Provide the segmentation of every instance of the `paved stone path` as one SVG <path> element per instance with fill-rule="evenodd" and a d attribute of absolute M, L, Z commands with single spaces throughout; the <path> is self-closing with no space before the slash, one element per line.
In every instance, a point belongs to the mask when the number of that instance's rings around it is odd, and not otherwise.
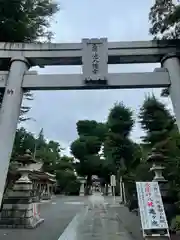
<path fill-rule="evenodd" d="M 124 227 L 120 222 L 117 216 L 116 209 L 116 207 L 111 206 L 113 205 L 108 205 L 106 209 L 106 210 L 101 209 L 97 208 L 89 210 L 87 206 L 77 215 L 76 216 L 68 226 L 64 232 L 60 237 L 59 240 L 132 240 L 132 238 L 125 228 Z"/>
<path fill-rule="evenodd" d="M 3 240 L 40 240 L 38 239 L 47 240 L 118 240 L 134 240 L 124 227 L 122 223 L 118 220 L 117 211 L 118 205 L 114 205 L 111 198 L 107 198 L 106 201 L 108 203 L 106 211 L 98 208 L 90 210 L 87 206 L 87 198 L 83 197 L 58 197 L 51 202 L 43 203 L 41 206 L 41 214 L 44 219 L 45 217 L 45 222 L 40 226 L 36 229 L 32 230 L 22 229 L 0 229 L 0 239 Z"/>

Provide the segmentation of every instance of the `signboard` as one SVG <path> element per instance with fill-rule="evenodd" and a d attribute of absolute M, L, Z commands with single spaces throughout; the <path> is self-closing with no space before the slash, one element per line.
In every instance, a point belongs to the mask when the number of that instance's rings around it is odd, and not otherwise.
<path fill-rule="evenodd" d="M 115 175 L 111 175 L 110 179 L 111 185 L 112 186 L 116 186 L 116 179 Z"/>
<path fill-rule="evenodd" d="M 143 230 L 160 229 L 168 229 L 168 226 L 163 204 L 159 188 L 158 182 L 136 182 L 136 186 L 138 199 L 139 208 L 140 212 L 141 222 Z"/>
<path fill-rule="evenodd" d="M 82 59 L 82 63 L 83 79 L 85 82 L 85 84 L 89 84 L 93 85 L 93 83 L 96 84 L 106 84 L 107 80 L 108 68 L 108 44 L 107 39 L 103 38 L 101 39 L 83 39 L 82 42 L 83 48 Z"/>

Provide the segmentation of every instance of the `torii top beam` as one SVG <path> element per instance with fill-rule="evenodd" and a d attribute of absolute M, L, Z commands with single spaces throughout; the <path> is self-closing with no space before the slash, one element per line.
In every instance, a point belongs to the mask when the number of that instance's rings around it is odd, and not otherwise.
<path fill-rule="evenodd" d="M 51 43 L 32 43 L 28 44 L 22 43 L 0 43 L 0 61 L 9 60 L 13 57 L 22 56 L 26 57 L 30 62 L 34 66 L 38 66 L 42 67 L 46 65 L 82 65 L 82 59 L 83 43 L 61 43 L 57 44 Z M 170 53 L 177 53 L 178 56 L 180 56 L 180 40 L 161 40 L 159 41 L 145 41 L 123 42 L 108 42 L 108 64 L 116 64 L 139 63 L 153 63 L 160 62 L 162 57 Z"/>

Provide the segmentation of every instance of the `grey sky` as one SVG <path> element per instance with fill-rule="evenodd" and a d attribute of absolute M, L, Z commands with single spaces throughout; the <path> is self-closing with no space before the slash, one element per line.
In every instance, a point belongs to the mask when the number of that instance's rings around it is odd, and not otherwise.
<path fill-rule="evenodd" d="M 55 33 L 55 37 L 54 42 L 80 42 L 82 38 L 107 37 L 109 41 L 123 41 L 146 40 L 152 39 L 148 34 L 148 16 L 149 10 L 154 1 L 150 0 L 131 0 L 127 1 L 117 0 L 60 0 L 61 10 L 56 16 L 52 28 Z M 76 129 L 76 122 L 81 119 L 93 119 L 99 121 L 105 121 L 109 110 L 115 102 L 123 101 L 124 104 L 132 108 L 136 117 L 145 95 L 149 92 L 154 92 L 156 96 L 160 96 L 160 90 L 146 89 L 141 90 L 137 89 L 135 90 L 79 91 L 62 91 L 36 92 L 34 95 L 35 100 L 29 103 L 32 107 L 29 115 L 36 119 L 36 122 L 31 121 L 24 124 L 27 129 L 35 133 L 39 132 L 43 127 L 45 135 L 48 139 L 58 140 L 63 146 L 67 148 L 65 152 L 68 153 L 68 145 L 77 138 Z M 109 67 L 109 72 L 136 72 L 151 71 L 159 65 L 153 64 L 141 64 L 137 65 L 122 65 Z M 81 67 L 47 67 L 44 69 L 40 69 L 38 73 L 77 73 L 81 72 Z M 143 133 L 137 123 L 131 136 L 137 140 Z M 161 99 L 164 101 L 171 106 L 169 99 Z"/>

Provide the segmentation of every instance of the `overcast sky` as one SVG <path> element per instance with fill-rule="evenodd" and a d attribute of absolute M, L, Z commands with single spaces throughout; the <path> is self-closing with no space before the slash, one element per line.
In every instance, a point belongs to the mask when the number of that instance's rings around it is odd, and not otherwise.
<path fill-rule="evenodd" d="M 33 101 L 27 104 L 32 106 L 29 116 L 33 117 L 37 121 L 31 121 L 24 124 L 26 128 L 36 134 L 43 128 L 45 136 L 49 139 L 60 141 L 62 147 L 66 148 L 65 153 L 68 153 L 68 147 L 72 141 L 77 138 L 76 127 L 76 121 L 86 119 L 93 119 L 97 121 L 105 121 L 107 117 L 109 110 L 115 102 L 119 102 L 123 101 L 125 105 L 131 107 L 134 112 L 135 118 L 144 99 L 145 94 L 153 92 L 158 98 L 160 95 L 160 89 L 137 89 L 135 90 L 110 90 L 78 91 L 61 91 L 35 92 Z M 149 26 L 148 19 L 149 10 L 154 0 L 129 0 L 124 1 L 120 0 L 60 0 L 61 10 L 56 16 L 52 28 L 55 34 L 55 38 L 52 42 L 80 42 L 82 38 L 94 38 L 107 37 L 109 41 L 124 41 L 151 40 L 151 36 L 149 36 L 148 31 Z M 159 65 L 155 64 L 140 64 L 138 65 L 127 65 L 109 66 L 109 72 L 138 72 L 151 71 Z M 77 73 L 81 72 L 81 67 L 47 67 L 44 69 L 40 69 L 39 73 L 55 74 L 60 73 Z M 138 140 L 143 133 L 137 123 L 132 134 L 133 139 Z M 171 109 L 171 102 L 167 99 L 161 99 L 165 101 Z"/>

